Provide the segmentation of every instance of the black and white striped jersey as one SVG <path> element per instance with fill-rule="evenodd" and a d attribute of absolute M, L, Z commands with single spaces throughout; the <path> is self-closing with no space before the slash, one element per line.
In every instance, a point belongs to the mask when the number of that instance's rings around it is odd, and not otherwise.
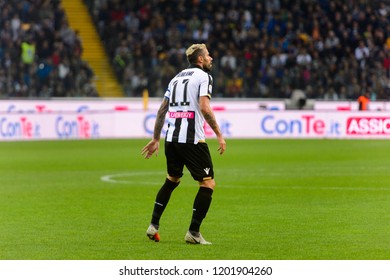
<path fill-rule="evenodd" d="M 200 110 L 199 103 L 199 96 L 207 96 L 211 99 L 212 89 L 212 76 L 197 66 L 192 66 L 189 68 L 185 69 L 180 72 L 171 80 L 165 93 L 164 97 L 169 99 L 169 109 L 167 114 L 168 124 L 168 128 L 166 136 L 166 141 L 170 142 L 187 143 L 197 144 L 201 140 L 205 140 L 204 125 L 205 120 Z"/>

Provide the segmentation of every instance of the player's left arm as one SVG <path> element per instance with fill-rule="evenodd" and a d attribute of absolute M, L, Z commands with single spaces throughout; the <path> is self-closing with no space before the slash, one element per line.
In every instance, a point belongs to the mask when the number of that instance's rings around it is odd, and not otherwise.
<path fill-rule="evenodd" d="M 201 96 L 200 95 L 199 100 L 200 109 L 206 121 L 212 129 L 216 135 L 219 143 L 219 147 L 218 150 L 220 154 L 223 154 L 226 149 L 226 143 L 223 136 L 220 128 L 216 120 L 215 115 L 210 105 L 210 97 L 208 96 Z"/>

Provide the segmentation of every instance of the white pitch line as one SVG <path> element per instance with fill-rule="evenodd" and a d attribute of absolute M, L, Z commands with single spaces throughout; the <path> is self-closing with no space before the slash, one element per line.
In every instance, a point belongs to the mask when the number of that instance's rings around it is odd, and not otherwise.
<path fill-rule="evenodd" d="M 334 190 L 341 191 L 345 190 L 352 191 L 390 191 L 390 187 L 346 187 L 338 186 L 320 187 L 316 187 L 294 186 L 265 186 L 243 185 L 226 185 L 220 184 L 216 187 L 225 188 L 240 188 L 261 189 L 276 189 L 274 190 L 282 189 L 309 190 Z"/>
<path fill-rule="evenodd" d="M 227 185 L 221 184 L 217 182 L 217 188 L 237 188 L 260 189 L 272 189 L 276 190 L 280 189 L 303 190 L 324 190 L 347 191 L 390 191 L 390 187 L 345 187 L 339 186 L 317 187 L 295 186 L 267 186 L 245 185 Z M 149 180 L 151 176 L 159 176 L 163 177 L 164 173 L 159 172 L 143 171 L 137 171 L 135 172 L 131 172 L 105 175 L 101 177 L 101 181 L 109 183 L 118 184 L 131 184 L 135 182 L 130 179 L 126 180 L 126 178 L 130 177 L 144 177 Z M 156 181 L 142 181 L 136 183 L 139 185 L 161 185 L 161 180 L 156 179 Z"/>
<path fill-rule="evenodd" d="M 100 178 L 101 181 L 110 183 L 119 184 L 128 184 L 135 183 L 131 180 L 127 180 L 122 178 L 131 177 L 144 177 L 148 179 L 153 175 L 163 176 L 163 173 L 143 171 L 138 171 L 140 172 L 129 172 L 125 173 L 113 174 L 105 175 Z M 144 185 L 151 185 L 156 184 L 158 185 L 162 183 L 158 181 L 152 182 L 146 181 L 142 181 L 137 183 L 137 184 Z"/>

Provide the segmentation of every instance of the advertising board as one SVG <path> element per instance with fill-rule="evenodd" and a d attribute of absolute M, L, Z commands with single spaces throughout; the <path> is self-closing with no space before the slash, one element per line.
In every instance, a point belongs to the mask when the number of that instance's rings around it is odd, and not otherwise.
<path fill-rule="evenodd" d="M 327 112 L 305 111 L 268 111 L 232 109 L 221 111 L 216 111 L 215 114 L 222 131 L 226 138 L 274 138 L 278 139 L 289 138 L 369 139 L 390 139 L 390 116 L 383 112 Z M 55 139 L 89 139 L 112 138 L 148 138 L 152 136 L 156 114 L 156 110 L 116 111 L 55 112 L 29 113 L 0 113 L 0 141 Z M 205 131 L 207 138 L 213 138 L 214 134 L 210 127 L 206 124 Z M 165 135 L 166 125 L 161 133 Z"/>

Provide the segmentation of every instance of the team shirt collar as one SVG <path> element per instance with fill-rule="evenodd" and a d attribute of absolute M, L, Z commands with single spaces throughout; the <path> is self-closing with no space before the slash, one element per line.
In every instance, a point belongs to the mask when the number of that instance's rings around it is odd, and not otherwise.
<path fill-rule="evenodd" d="M 194 64 L 190 64 L 188 68 L 190 69 L 191 68 L 196 68 L 200 69 L 205 72 L 207 73 L 203 68 L 198 65 Z"/>

